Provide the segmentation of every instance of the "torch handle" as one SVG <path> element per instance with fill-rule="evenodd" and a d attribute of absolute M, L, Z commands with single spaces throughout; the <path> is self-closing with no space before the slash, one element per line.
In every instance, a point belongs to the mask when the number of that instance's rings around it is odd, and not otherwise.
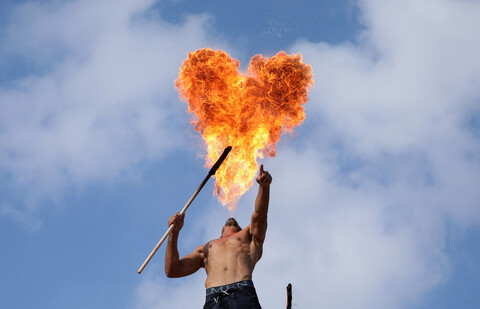
<path fill-rule="evenodd" d="M 212 175 L 214 175 L 216 171 L 223 162 L 230 151 L 231 151 L 232 147 L 228 146 L 224 151 L 220 157 L 211 169 L 208 174 L 194 193 L 180 212 L 181 215 L 185 213 L 188 208 L 193 201 Z M 144 262 L 137 272 L 141 274 L 144 269 L 149 262 L 170 233 L 174 226 L 175 225 L 171 224 L 168 229 Z"/>

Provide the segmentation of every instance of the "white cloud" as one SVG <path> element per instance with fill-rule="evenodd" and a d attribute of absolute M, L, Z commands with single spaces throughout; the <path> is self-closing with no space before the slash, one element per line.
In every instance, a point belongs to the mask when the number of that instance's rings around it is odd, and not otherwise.
<path fill-rule="evenodd" d="M 474 30 L 479 24 L 476 14 L 480 11 L 480 3 L 465 1 L 429 1 L 423 2 L 363 1 L 362 6 L 366 23 L 369 27 L 362 33 L 359 45 L 330 46 L 326 44 L 299 44 L 295 48 L 304 53 L 306 61 L 312 62 L 316 76 L 316 86 L 312 94 L 311 117 L 319 116 L 325 120 L 326 126 L 321 128 L 320 134 L 343 145 L 351 156 L 390 173 L 392 179 L 415 183 L 415 178 L 424 180 L 424 185 L 438 190 L 438 194 L 448 192 L 450 199 L 466 196 L 469 201 L 456 208 L 458 216 L 475 214 L 474 201 L 478 201 L 478 194 L 472 190 L 471 185 L 479 170 L 479 161 L 475 158 L 479 152 L 479 141 L 466 126 L 469 115 L 478 103 L 480 96 L 480 62 L 477 56 L 480 51 L 480 42 L 474 39 Z M 386 166 L 377 165 L 385 158 L 389 159 Z"/>
<path fill-rule="evenodd" d="M 322 152 L 279 149 L 279 156 L 269 168 L 275 172 L 269 219 L 269 229 L 263 257 L 256 269 L 255 280 L 263 298 L 264 308 L 280 307 L 285 301 L 280 293 L 290 281 L 294 288 L 294 303 L 301 307 L 366 308 L 376 307 L 401 308 L 442 280 L 447 270 L 445 258 L 441 253 L 443 246 L 442 232 L 438 230 L 440 222 L 437 214 L 425 214 L 416 219 L 409 208 L 401 202 L 400 188 L 394 184 L 392 188 L 361 183 L 362 187 L 353 188 L 338 181 L 336 173 L 332 167 L 335 163 L 326 158 Z M 314 187 L 304 192 L 304 187 Z"/>
<path fill-rule="evenodd" d="M 189 16 L 183 25 L 171 25 L 147 14 L 154 0 L 129 1 L 77 1 L 46 3 L 29 3 L 12 8 L 2 36 L 0 52 L 1 64 L 6 66 L 6 62 L 18 62 L 18 68 L 27 67 L 25 72 L 10 72 L 14 80 L 6 82 L 0 87 L 0 172 L 9 175 L 13 187 L 21 191 L 28 188 L 30 197 L 42 198 L 69 184 L 79 187 L 92 182 L 114 182 L 120 175 L 124 179 L 141 171 L 141 167 L 161 158 L 182 143 L 182 136 L 177 133 L 184 123 L 186 106 L 179 102 L 173 85 L 179 67 L 189 51 L 208 45 L 218 44 L 204 31 L 208 24 L 208 16 Z"/>

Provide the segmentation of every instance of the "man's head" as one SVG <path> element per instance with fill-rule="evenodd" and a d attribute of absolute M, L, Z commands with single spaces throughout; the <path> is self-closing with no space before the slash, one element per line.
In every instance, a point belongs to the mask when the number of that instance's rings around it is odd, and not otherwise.
<path fill-rule="evenodd" d="M 222 233 L 221 237 L 227 237 L 233 234 L 242 230 L 243 229 L 239 226 L 237 221 L 232 217 L 227 220 L 222 228 Z"/>

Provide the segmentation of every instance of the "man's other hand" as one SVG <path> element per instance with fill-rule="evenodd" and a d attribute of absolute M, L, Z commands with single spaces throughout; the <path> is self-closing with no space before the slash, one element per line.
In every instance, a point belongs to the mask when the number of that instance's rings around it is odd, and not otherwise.
<path fill-rule="evenodd" d="M 169 226 L 173 224 L 174 226 L 172 230 L 172 231 L 177 232 L 179 232 L 183 226 L 184 222 L 185 214 L 181 214 L 177 212 L 177 213 L 170 218 L 168 222 L 168 224 Z"/>
<path fill-rule="evenodd" d="M 264 171 L 263 164 L 260 166 L 260 170 L 259 174 L 256 179 L 257 183 L 262 186 L 268 186 L 270 185 L 272 181 L 272 177 L 269 173 L 268 171 Z"/>

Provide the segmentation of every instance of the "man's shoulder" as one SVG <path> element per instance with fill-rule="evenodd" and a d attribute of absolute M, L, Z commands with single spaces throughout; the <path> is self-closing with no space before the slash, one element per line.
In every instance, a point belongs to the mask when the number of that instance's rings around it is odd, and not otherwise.
<path fill-rule="evenodd" d="M 205 253 L 208 248 L 208 246 L 209 242 L 206 243 L 201 245 L 200 245 L 197 247 L 196 248 L 194 251 L 198 253 Z"/>
<path fill-rule="evenodd" d="M 248 226 L 243 229 L 238 233 L 240 233 L 245 237 L 249 239 L 247 240 L 251 240 L 252 235 L 251 234 L 251 230 L 250 223 Z"/>

